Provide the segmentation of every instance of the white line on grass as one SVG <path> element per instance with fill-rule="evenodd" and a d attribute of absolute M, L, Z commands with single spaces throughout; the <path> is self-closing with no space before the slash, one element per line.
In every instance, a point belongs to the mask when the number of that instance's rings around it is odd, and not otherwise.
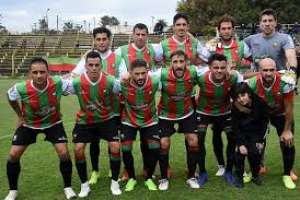
<path fill-rule="evenodd" d="M 11 137 L 11 134 L 9 134 L 7 135 L 2 136 L 1 135 L 0 140 L 5 139 Z"/>

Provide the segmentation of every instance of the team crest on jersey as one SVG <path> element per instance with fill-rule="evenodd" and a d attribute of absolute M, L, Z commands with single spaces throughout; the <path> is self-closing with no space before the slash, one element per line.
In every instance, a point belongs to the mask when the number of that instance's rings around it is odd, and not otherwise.
<path fill-rule="evenodd" d="M 272 48 L 277 48 L 278 47 L 278 43 L 276 42 L 274 42 L 272 46 L 274 47 Z"/>

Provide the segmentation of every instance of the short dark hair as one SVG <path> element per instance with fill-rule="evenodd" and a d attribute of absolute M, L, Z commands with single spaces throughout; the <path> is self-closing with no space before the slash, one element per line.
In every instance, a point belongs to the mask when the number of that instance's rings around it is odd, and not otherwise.
<path fill-rule="evenodd" d="M 173 25 L 175 25 L 176 21 L 181 18 L 185 19 L 185 20 L 189 25 L 189 20 L 187 15 L 184 13 L 179 13 L 175 14 L 175 16 L 173 18 Z"/>
<path fill-rule="evenodd" d="M 101 59 L 100 54 L 96 51 L 89 51 L 91 52 L 87 53 L 85 61 L 87 62 L 88 58 L 99 58 L 101 62 Z"/>
<path fill-rule="evenodd" d="M 111 36 L 111 31 L 105 27 L 96 27 L 98 28 L 94 28 L 93 31 L 93 36 L 95 39 L 97 34 L 106 33 L 107 36 L 110 40 Z"/>
<path fill-rule="evenodd" d="M 134 33 L 136 29 L 141 29 L 144 30 L 142 29 L 146 30 L 147 35 L 149 32 L 148 28 L 145 24 L 141 23 L 138 23 L 134 25 L 136 26 L 133 27 L 133 31 Z"/>
<path fill-rule="evenodd" d="M 260 22 L 261 20 L 263 15 L 272 15 L 274 18 L 276 22 L 277 20 L 277 15 L 276 11 L 270 8 L 268 8 L 264 10 L 260 13 Z"/>
<path fill-rule="evenodd" d="M 226 61 L 227 63 L 227 59 L 226 56 L 222 54 L 219 54 L 215 53 L 217 54 L 212 54 L 208 59 L 208 65 L 211 65 L 213 61 L 217 61 L 215 60 L 220 61 Z"/>
<path fill-rule="evenodd" d="M 185 60 L 187 59 L 187 56 L 183 50 L 179 49 L 177 50 L 172 53 L 171 52 L 170 59 L 172 59 L 172 57 L 177 56 L 184 56 Z"/>
<path fill-rule="evenodd" d="M 233 86 L 232 87 L 230 91 L 231 98 L 234 100 L 236 100 L 240 94 L 245 94 L 247 93 L 250 97 L 253 96 L 253 92 L 249 86 L 246 82 L 240 82 L 242 83 L 238 83 Z"/>
<path fill-rule="evenodd" d="M 46 60 L 44 58 L 40 57 L 36 57 L 31 60 L 29 66 L 31 71 L 31 69 L 32 65 L 36 63 L 41 63 L 45 65 L 48 71 L 48 64 Z"/>
<path fill-rule="evenodd" d="M 221 17 L 218 21 L 217 26 L 218 30 L 220 30 L 220 27 L 223 22 L 231 22 L 233 29 L 235 25 L 235 23 L 234 18 L 231 16 L 227 14 L 226 14 L 222 16 Z"/>
<path fill-rule="evenodd" d="M 130 63 L 130 69 L 131 71 L 135 69 L 136 68 L 141 67 L 145 67 L 147 70 L 147 64 L 145 60 L 141 59 L 137 59 L 133 61 Z"/>

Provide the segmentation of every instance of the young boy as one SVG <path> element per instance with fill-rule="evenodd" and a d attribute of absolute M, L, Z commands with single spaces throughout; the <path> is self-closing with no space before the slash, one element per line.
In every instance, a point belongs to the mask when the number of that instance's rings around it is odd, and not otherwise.
<path fill-rule="evenodd" d="M 236 174 L 237 178 L 235 182 L 235 186 L 239 188 L 243 188 L 244 186 L 243 182 L 244 164 L 245 158 L 247 155 L 252 174 L 252 181 L 257 185 L 262 185 L 261 179 L 258 173 L 259 171 L 259 165 L 264 144 L 264 140 L 266 133 L 268 121 L 267 113 L 268 107 L 266 103 L 256 95 L 254 94 L 246 83 L 240 83 L 235 86 L 232 91 L 233 106 L 232 109 L 233 131 L 236 135 L 236 140 L 237 144 L 236 149 Z"/>

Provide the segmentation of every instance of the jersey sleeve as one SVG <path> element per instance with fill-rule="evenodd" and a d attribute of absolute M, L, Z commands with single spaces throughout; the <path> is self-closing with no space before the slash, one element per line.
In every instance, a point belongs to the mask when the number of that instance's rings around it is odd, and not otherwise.
<path fill-rule="evenodd" d="M 251 48 L 250 42 L 251 44 L 251 36 L 247 36 L 249 37 L 244 38 L 243 42 L 250 48 Z"/>
<path fill-rule="evenodd" d="M 66 87 L 64 91 L 64 95 L 75 94 L 75 90 L 73 84 L 74 79 L 71 78 L 66 80 L 65 79 L 66 83 L 65 83 L 67 87 Z"/>
<path fill-rule="evenodd" d="M 161 70 L 163 69 L 160 68 L 154 71 L 152 70 L 148 71 L 148 75 L 152 77 L 153 76 L 157 77 L 160 81 L 161 75 Z"/>
<path fill-rule="evenodd" d="M 283 88 L 283 93 L 286 94 L 287 94 L 294 91 L 295 85 L 293 84 L 285 84 Z"/>
<path fill-rule="evenodd" d="M 243 80 L 243 75 L 242 75 L 237 71 L 236 70 L 237 76 L 237 83 L 239 83 L 243 82 L 244 78 Z"/>
<path fill-rule="evenodd" d="M 82 57 L 78 64 L 76 66 L 72 71 L 72 74 L 79 75 L 80 75 L 85 72 L 85 59 L 86 58 Z"/>
<path fill-rule="evenodd" d="M 196 69 L 197 73 L 197 77 L 201 76 L 210 69 L 208 68 L 210 67 L 202 67 L 198 68 L 198 66 Z"/>
<path fill-rule="evenodd" d="M 127 67 L 124 59 L 122 57 L 122 59 L 118 67 L 119 72 L 119 76 L 122 77 L 122 75 L 126 74 L 127 72 Z"/>
<path fill-rule="evenodd" d="M 123 57 L 122 54 L 122 52 L 121 47 L 119 47 L 113 52 L 117 55 Z"/>
<path fill-rule="evenodd" d="M 65 96 L 69 95 L 68 89 L 70 86 L 68 85 L 72 84 L 72 77 L 65 77 L 61 76 L 60 79 L 61 77 L 62 85 L 62 94 Z"/>
<path fill-rule="evenodd" d="M 9 89 L 7 93 L 8 95 L 9 100 L 12 101 L 16 101 L 20 99 L 21 97 L 17 89 L 17 84 L 14 85 L 14 86 Z"/>
<path fill-rule="evenodd" d="M 243 41 L 244 45 L 244 51 L 243 49 L 244 53 L 244 58 L 248 58 L 252 55 L 249 47 L 246 43 L 247 42 Z"/>
<path fill-rule="evenodd" d="M 295 47 L 293 40 L 290 35 L 286 35 L 283 46 L 283 49 L 294 49 Z"/>
<path fill-rule="evenodd" d="M 117 94 L 118 93 L 119 93 L 121 89 L 121 85 L 120 80 L 116 79 L 114 80 L 113 89 L 113 93 Z"/>
<path fill-rule="evenodd" d="M 210 55 L 210 53 L 208 49 L 209 48 L 204 47 L 200 42 L 201 41 L 198 41 L 197 46 L 197 53 L 199 58 L 204 61 L 207 62 Z"/>
<path fill-rule="evenodd" d="M 157 62 L 161 62 L 163 59 L 163 51 L 162 44 L 160 43 L 158 44 L 152 44 L 153 50 L 154 48 L 155 56 L 155 61 Z"/>

